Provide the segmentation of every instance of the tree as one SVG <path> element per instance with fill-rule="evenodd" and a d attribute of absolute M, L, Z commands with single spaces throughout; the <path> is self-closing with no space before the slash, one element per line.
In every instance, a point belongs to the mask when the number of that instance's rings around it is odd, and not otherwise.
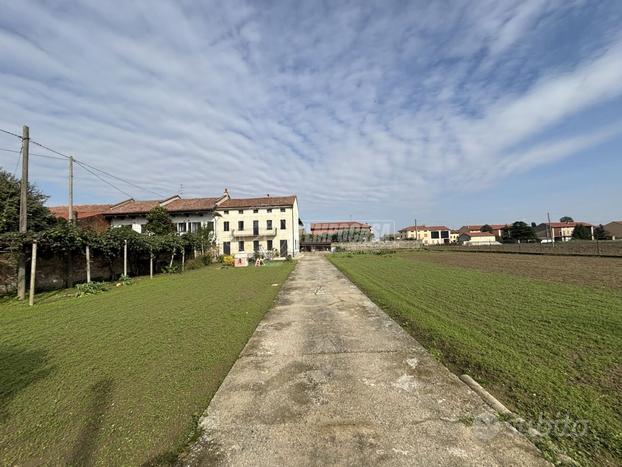
<path fill-rule="evenodd" d="M 520 221 L 515 221 L 512 225 L 508 227 L 506 226 L 503 231 L 503 237 L 504 241 L 511 242 L 519 242 L 532 241 L 536 239 L 535 229 L 524 222 Z"/>
<path fill-rule="evenodd" d="M 573 239 L 582 240 L 591 240 L 592 236 L 591 229 L 588 227 L 582 224 L 577 224 L 573 230 L 572 237 Z"/>
<path fill-rule="evenodd" d="M 486 224 L 480 228 L 481 233 L 482 232 L 486 232 L 493 233 L 494 231 L 492 227 L 490 225 Z"/>
<path fill-rule="evenodd" d="M 17 232 L 19 228 L 20 192 L 20 182 L 12 175 L 4 170 L 0 169 L 0 214 L 0 234 L 8 232 Z M 27 208 L 28 218 L 28 231 L 40 231 L 52 226 L 55 222 L 55 218 L 51 213 L 43 204 L 49 198 L 42 193 L 34 186 L 29 183 Z"/>
<path fill-rule="evenodd" d="M 169 214 L 163 206 L 156 206 L 149 211 L 146 216 L 147 222 L 145 229 L 146 231 L 155 235 L 165 235 L 175 233 L 176 230 Z"/>
<path fill-rule="evenodd" d="M 602 224 L 601 224 L 594 229 L 594 236 L 596 240 L 605 240 L 610 236 Z"/>
<path fill-rule="evenodd" d="M 560 222 L 564 223 L 573 222 L 574 222 L 573 218 L 569 216 L 564 216 L 560 218 Z"/>

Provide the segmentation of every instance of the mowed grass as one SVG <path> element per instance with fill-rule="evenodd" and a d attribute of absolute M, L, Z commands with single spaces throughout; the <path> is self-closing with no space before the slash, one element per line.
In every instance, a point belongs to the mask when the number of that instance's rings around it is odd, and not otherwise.
<path fill-rule="evenodd" d="M 270 307 L 281 285 L 294 267 L 290 262 L 277 267 L 233 269 L 206 268 L 175 275 L 143 279 L 130 286 L 114 289 L 99 295 L 76 298 L 49 298 L 32 308 L 15 302 L 2 302 L 0 308 L 0 465 L 142 465 L 167 464 L 189 440 L 197 421 L 259 322 Z"/>
<path fill-rule="evenodd" d="M 510 274 L 484 272 L 423 261 L 425 253 L 389 255 L 334 255 L 329 258 L 374 301 L 399 322 L 455 372 L 469 374 L 512 409 L 533 422 L 541 418 L 556 420 L 567 416 L 576 421 L 586 420 L 589 428 L 584 436 L 573 437 L 559 436 L 561 430 L 551 433 L 551 441 L 582 463 L 598 465 L 620 465 L 622 461 L 622 294 L 619 289 L 604 290 L 514 276 Z"/>

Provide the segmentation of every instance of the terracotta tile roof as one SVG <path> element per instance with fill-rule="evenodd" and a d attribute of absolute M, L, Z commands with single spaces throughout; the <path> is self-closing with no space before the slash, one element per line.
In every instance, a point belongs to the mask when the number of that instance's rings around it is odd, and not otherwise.
<path fill-rule="evenodd" d="M 593 227 L 593 225 L 589 223 L 585 222 L 577 221 L 573 221 L 575 222 L 554 222 L 550 223 L 550 226 L 550 227 L 555 228 L 566 228 L 575 227 L 578 225 L 583 225 L 589 227 Z M 548 223 L 543 223 L 545 224 L 540 224 L 543 225 L 549 225 Z"/>
<path fill-rule="evenodd" d="M 158 200 L 150 200 L 142 201 L 128 200 L 128 201 L 112 206 L 109 210 L 105 212 L 106 215 L 125 214 L 136 214 L 147 213 L 153 208 L 160 205 L 161 202 Z"/>
<path fill-rule="evenodd" d="M 470 231 L 472 232 L 477 231 L 481 231 L 481 228 L 486 224 L 482 224 L 480 225 L 468 225 L 464 226 L 459 230 L 466 231 Z M 488 225 L 494 230 L 500 230 L 504 229 L 507 225 L 512 225 L 510 224 L 487 224 Z"/>
<path fill-rule="evenodd" d="M 85 204 L 83 205 L 74 205 L 73 209 L 76 219 L 82 219 L 101 214 L 110 209 L 112 205 L 108 204 Z M 64 219 L 68 219 L 68 206 L 54 206 L 48 208 L 55 217 Z"/>
<path fill-rule="evenodd" d="M 181 199 L 177 199 L 165 205 L 167 211 L 175 212 L 182 211 L 196 211 L 213 210 L 216 206 L 216 202 L 221 198 L 213 197 L 208 198 L 197 198 Z"/>
<path fill-rule="evenodd" d="M 417 226 L 410 226 L 399 230 L 399 232 L 414 231 L 416 230 L 420 232 L 427 231 L 442 231 L 451 230 L 447 227 L 442 225 L 432 226 L 419 225 Z"/>
<path fill-rule="evenodd" d="M 295 194 L 290 196 L 270 196 L 254 198 L 243 198 L 229 199 L 218 205 L 218 210 L 249 208 L 272 207 L 281 207 L 292 206 L 296 200 Z"/>

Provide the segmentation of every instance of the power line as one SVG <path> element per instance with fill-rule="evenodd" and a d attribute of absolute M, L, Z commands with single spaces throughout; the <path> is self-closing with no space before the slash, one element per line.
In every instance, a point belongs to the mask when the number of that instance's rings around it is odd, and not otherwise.
<path fill-rule="evenodd" d="M 122 178 L 115 175 L 93 166 L 82 161 L 79 161 L 75 159 L 73 160 L 82 165 L 90 168 L 106 175 L 117 180 L 127 184 L 142 191 L 148 192 L 154 194 L 161 198 L 166 197 L 160 193 L 155 192 L 142 187 L 128 180 Z"/>
<path fill-rule="evenodd" d="M 81 166 L 82 168 L 103 182 L 107 184 L 132 199 L 132 195 L 126 192 L 112 183 L 106 180 L 99 175 L 98 174 L 87 167 L 82 163 L 74 159 L 74 162 Z"/>
<path fill-rule="evenodd" d="M 2 132 L 16 137 L 20 139 L 22 139 L 22 136 L 12 132 L 8 131 L 9 130 L 0 129 L 0 132 Z"/>
<path fill-rule="evenodd" d="M 60 160 L 64 161 L 65 159 L 63 158 L 46 155 L 34 153 L 29 153 L 30 156 L 34 156 L 38 157 L 51 159 L 56 160 Z M 16 153 L 21 154 L 21 151 L 4 148 L 0 148 L 0 151 Z"/>
<path fill-rule="evenodd" d="M 31 140 L 31 143 L 36 145 L 53 153 L 68 159 L 71 157 L 67 155 L 52 149 L 39 143 L 35 141 Z"/>

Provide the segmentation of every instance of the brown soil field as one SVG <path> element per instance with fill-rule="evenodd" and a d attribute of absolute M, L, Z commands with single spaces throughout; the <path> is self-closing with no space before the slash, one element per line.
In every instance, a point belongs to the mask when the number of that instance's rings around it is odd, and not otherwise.
<path fill-rule="evenodd" d="M 558 256 L 514 254 L 449 252 L 422 252 L 407 255 L 415 260 L 427 261 L 450 266 L 469 268 L 487 272 L 496 272 L 556 282 L 571 283 L 600 288 L 622 290 L 622 258 L 579 257 L 575 256 Z"/>

